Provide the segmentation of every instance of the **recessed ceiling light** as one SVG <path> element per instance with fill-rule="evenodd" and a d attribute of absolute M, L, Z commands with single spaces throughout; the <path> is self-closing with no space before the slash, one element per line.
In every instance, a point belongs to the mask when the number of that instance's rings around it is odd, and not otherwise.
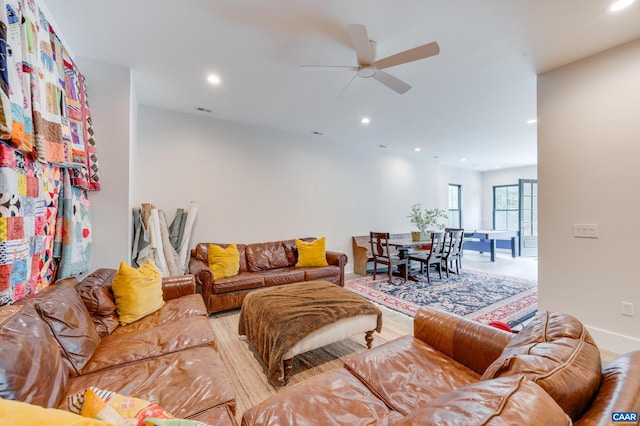
<path fill-rule="evenodd" d="M 618 0 L 613 3 L 612 4 L 609 9 L 612 12 L 616 12 L 625 8 L 631 5 L 634 1 L 635 0 Z"/>
<path fill-rule="evenodd" d="M 370 119 L 368 117 L 364 117 L 361 119 L 361 123 L 364 124 L 368 124 L 370 123 Z"/>
<path fill-rule="evenodd" d="M 537 123 L 537 119 L 531 119 L 527 121 L 527 124 L 532 124 Z"/>
<path fill-rule="evenodd" d="M 422 149 L 418 147 L 413 150 L 416 152 L 420 152 L 421 150 Z"/>
<path fill-rule="evenodd" d="M 465 162 L 468 160 L 465 158 L 460 159 L 461 162 Z"/>
<path fill-rule="evenodd" d="M 210 74 L 209 76 L 208 74 L 207 81 L 210 83 L 214 85 L 216 85 L 220 84 L 221 81 L 219 77 L 218 76 L 214 74 Z"/>

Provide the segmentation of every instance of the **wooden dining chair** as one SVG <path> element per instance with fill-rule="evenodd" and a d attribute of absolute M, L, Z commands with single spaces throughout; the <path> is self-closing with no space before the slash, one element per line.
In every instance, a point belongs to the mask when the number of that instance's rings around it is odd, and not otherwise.
<path fill-rule="evenodd" d="M 377 266 L 378 263 L 383 264 L 388 266 L 389 283 L 391 284 L 393 266 L 397 266 L 402 270 L 404 270 L 404 277 L 405 283 L 408 279 L 408 258 L 401 258 L 396 255 L 391 254 L 389 244 L 389 233 L 377 232 L 370 232 L 370 238 L 371 250 L 373 257 L 373 279 L 376 280 Z M 403 265 L 403 269 L 399 267 Z"/>
<path fill-rule="evenodd" d="M 413 261 L 417 261 L 421 263 L 420 271 L 423 272 L 423 267 L 426 267 L 427 282 L 430 282 L 430 274 L 429 270 L 432 265 L 436 265 L 439 273 L 440 279 L 442 279 L 442 267 L 445 242 L 445 236 L 448 234 L 444 232 L 431 232 L 431 248 L 426 256 L 422 256 L 415 254 L 409 256 L 409 260 Z"/>
<path fill-rule="evenodd" d="M 449 276 L 450 268 L 455 261 L 456 272 L 459 276 L 459 271 L 461 268 L 461 257 L 464 238 L 464 229 L 454 229 L 446 231 L 449 235 L 447 244 L 444 249 L 443 262 L 446 272 L 448 278 Z"/>

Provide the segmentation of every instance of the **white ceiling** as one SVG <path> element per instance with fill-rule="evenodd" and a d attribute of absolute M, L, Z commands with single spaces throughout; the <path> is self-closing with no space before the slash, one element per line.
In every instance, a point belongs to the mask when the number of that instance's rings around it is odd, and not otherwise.
<path fill-rule="evenodd" d="M 54 26 L 74 55 L 132 68 L 138 101 L 142 104 L 297 133 L 314 142 L 330 140 L 364 149 L 385 149 L 431 160 L 437 155 L 441 164 L 481 171 L 536 164 L 536 126 L 526 122 L 536 116 L 536 75 L 640 37 L 640 1 L 616 14 L 607 11 L 611 0 L 184 0 L 43 0 L 53 17 Z M 440 55 L 385 70 L 413 86 L 401 96 L 374 80 L 356 78 L 338 99 L 338 95 L 354 75 L 350 72 L 302 72 L 299 65 L 357 65 L 347 29 L 351 23 L 366 24 L 370 38 L 377 43 L 377 59 L 436 40 L 440 45 Z M 210 72 L 220 75 L 223 84 L 214 88 L 205 79 Z M 362 115 L 372 118 L 368 126 L 360 125 Z M 196 106 L 213 110 L 210 114 L 195 111 Z"/>

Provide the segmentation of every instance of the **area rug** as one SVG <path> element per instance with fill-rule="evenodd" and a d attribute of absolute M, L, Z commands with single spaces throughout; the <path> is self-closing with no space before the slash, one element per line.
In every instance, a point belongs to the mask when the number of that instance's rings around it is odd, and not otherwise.
<path fill-rule="evenodd" d="M 484 323 L 495 321 L 501 321 L 513 326 L 517 325 L 534 315 L 537 310 L 537 281 L 498 275 L 464 269 L 459 275 L 451 274 L 449 278 L 439 278 L 437 273 L 431 273 L 431 283 L 426 282 L 426 275 L 416 275 L 419 281 L 409 281 L 405 283 L 402 278 L 394 277 L 389 285 L 387 275 L 378 275 L 376 281 L 370 276 L 345 281 L 346 288 L 368 299 L 402 313 L 413 316 L 421 306 L 429 306 L 443 310 Z"/>

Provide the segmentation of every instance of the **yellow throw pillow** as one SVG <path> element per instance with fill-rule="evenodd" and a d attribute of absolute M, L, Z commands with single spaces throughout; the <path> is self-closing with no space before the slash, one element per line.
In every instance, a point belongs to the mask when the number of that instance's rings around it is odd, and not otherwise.
<path fill-rule="evenodd" d="M 310 267 L 329 266 L 326 259 L 325 242 L 325 237 L 322 237 L 310 242 L 296 239 L 295 241 L 298 251 L 298 260 L 295 266 L 298 267 Z"/>
<path fill-rule="evenodd" d="M 97 420 L 86 418 L 70 412 L 58 409 L 49 408 L 49 409 L 19 401 L 7 400 L 0 398 L 0 423 L 11 425 L 30 425 L 43 424 L 77 426 L 107 426 L 107 423 Z"/>
<path fill-rule="evenodd" d="M 239 252 L 236 244 L 230 244 L 227 248 L 223 248 L 215 244 L 209 244 L 208 251 L 208 258 L 209 268 L 214 272 L 214 280 L 235 276 L 239 273 Z"/>
<path fill-rule="evenodd" d="M 162 276 L 149 259 L 146 264 L 136 269 L 125 263 L 121 262 L 119 270 L 113 280 L 112 287 L 115 298 L 120 324 L 125 325 L 133 322 L 160 309 L 164 304 L 162 286 Z"/>

